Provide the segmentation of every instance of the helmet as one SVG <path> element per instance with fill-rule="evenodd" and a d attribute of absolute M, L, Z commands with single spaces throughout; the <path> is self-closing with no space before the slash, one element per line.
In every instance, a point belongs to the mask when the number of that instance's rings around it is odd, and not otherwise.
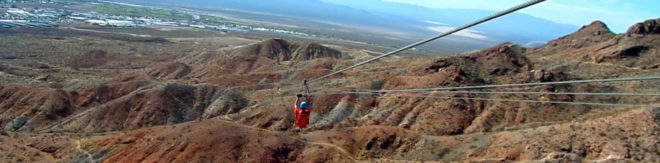
<path fill-rule="evenodd" d="M 310 106 L 309 105 L 306 101 L 302 101 L 304 102 L 301 102 L 299 107 L 302 109 L 306 109 Z"/>

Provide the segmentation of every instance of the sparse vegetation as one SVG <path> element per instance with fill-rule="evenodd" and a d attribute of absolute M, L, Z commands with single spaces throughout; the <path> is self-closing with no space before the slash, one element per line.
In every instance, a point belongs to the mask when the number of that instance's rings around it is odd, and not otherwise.
<path fill-rule="evenodd" d="M 22 79 L 10 83 L 18 85 L 42 74 L 52 74 L 53 81 L 85 83 L 90 86 L 67 90 L 44 88 L 28 85 L 7 88 L 4 82 L 0 87 L 2 101 L 19 101 L 12 104 L 20 114 L 2 114 L 12 118 L 22 115 L 37 120 L 44 107 L 32 106 L 44 103 L 56 106 L 68 106 L 76 111 L 60 117 L 75 119 L 60 128 L 74 133 L 76 138 L 91 137 L 90 130 L 112 132 L 94 136 L 84 148 L 92 150 L 106 149 L 110 152 L 96 158 L 111 158 L 125 148 L 137 154 L 179 151 L 183 157 L 188 157 L 186 150 L 198 150 L 202 158 L 214 159 L 219 157 L 202 155 L 208 150 L 235 148 L 224 153 L 215 153 L 230 159 L 233 155 L 254 152 L 244 158 L 226 162 L 239 162 L 254 158 L 271 158 L 276 160 L 259 161 L 308 161 L 297 160 L 301 153 L 318 152 L 327 160 L 337 159 L 355 156 L 358 160 L 392 156 L 410 160 L 448 160 L 465 158 L 464 150 L 482 152 L 474 155 L 478 157 L 485 155 L 515 160 L 522 158 L 520 151 L 496 151 L 516 147 L 529 147 L 531 160 L 536 150 L 542 156 L 548 151 L 577 152 L 579 157 L 592 156 L 584 145 L 597 151 L 599 147 L 574 142 L 599 144 L 604 141 L 624 143 L 656 136 L 627 125 L 648 125 L 653 119 L 644 119 L 645 114 L 635 114 L 636 119 L 626 119 L 634 109 L 621 109 L 618 114 L 587 107 L 543 104 L 525 105 L 513 103 L 442 99 L 396 97 L 397 93 L 353 96 L 323 94 L 323 90 L 348 89 L 382 89 L 387 78 L 388 87 L 399 89 L 470 85 L 481 85 L 484 79 L 492 83 L 529 82 L 527 70 L 519 67 L 542 67 L 547 65 L 534 62 L 524 66 L 509 63 L 532 54 L 493 55 L 509 51 L 501 46 L 490 51 L 473 53 L 468 56 L 450 57 L 462 64 L 442 67 L 434 71 L 417 70 L 409 64 L 423 68 L 430 67 L 427 60 L 385 61 L 389 68 L 402 69 L 398 74 L 381 74 L 379 65 L 370 65 L 368 74 L 359 68 L 312 88 L 320 92 L 313 109 L 317 119 L 332 118 L 327 126 L 307 129 L 297 133 L 287 131 L 294 118 L 291 114 L 293 94 L 297 93 L 300 80 L 317 76 L 351 65 L 355 61 L 344 58 L 334 58 L 330 61 L 319 62 L 304 56 L 323 53 L 320 47 L 298 50 L 270 48 L 263 46 L 251 49 L 249 53 L 240 53 L 232 47 L 239 45 L 246 45 L 262 38 L 241 37 L 239 43 L 214 44 L 214 41 L 224 42 L 225 36 L 201 37 L 194 36 L 168 35 L 166 44 L 129 37 L 74 32 L 61 34 L 55 31 L 21 31 L 20 37 L 3 37 L 1 41 L 8 51 L 26 48 L 52 47 L 53 51 L 66 50 L 65 54 L 45 52 L 15 56 L 19 59 L 1 60 L 3 71 L 12 67 Z M 175 78 L 158 78 L 148 72 L 175 61 L 191 67 Z M 251 52 L 268 55 L 277 50 L 292 51 L 303 56 L 299 62 L 278 63 L 272 58 L 255 55 Z M 560 88 L 567 91 L 584 89 L 625 91 L 631 89 L 624 86 L 594 87 L 580 85 Z M 641 146 L 624 146 L 633 156 L 654 152 Z M 34 69 L 30 60 L 47 63 L 48 68 Z M 25 129 L 42 129 L 41 123 L 26 123 Z M 507 99 L 532 99 L 536 96 L 500 96 Z M 167 32 L 149 31 L 137 31 L 158 37 Z M 485 67 L 504 72 L 492 74 L 478 67 Z M 249 89 L 229 88 L 235 85 L 246 85 Z M 89 110 L 82 118 L 70 116 Z M 470 73 L 466 75 L 460 67 L 470 67 Z M 226 56 L 240 56 L 227 63 Z M 180 70 L 162 71 L 166 76 Z M 68 146 L 57 152 L 67 155 Z M 41 157 L 40 153 L 25 153 L 33 157 Z M 38 142 L 58 147 L 66 145 Z M 22 134 L 14 134 L 17 139 L 23 140 Z M 103 82 L 95 82 L 98 78 L 107 77 Z M 151 127 L 157 125 L 182 125 L 176 126 Z M 250 102 L 258 105 L 246 109 Z M 139 66 L 143 68 L 137 69 L 120 69 Z M 109 32 L 115 29 L 93 29 Z M 579 117 L 590 117 L 577 122 Z M 130 32 L 125 29 L 116 29 L 121 32 Z M 18 150 L 28 148 L 6 147 Z M 223 21 L 204 17 L 210 21 Z M 501 156 L 500 152 L 514 157 Z M 268 86 L 252 86 L 263 83 Z M 63 39 L 50 40 L 55 36 Z M 230 122 L 221 117 L 226 115 Z M 8 135 L 1 130 L 0 135 Z M 45 37 L 26 37 L 36 35 Z"/>
<path fill-rule="evenodd" d="M 385 81 L 384 79 L 379 79 L 371 81 L 370 86 L 369 84 L 369 89 L 375 90 L 379 90 L 382 89 L 383 85 L 384 85 Z"/>

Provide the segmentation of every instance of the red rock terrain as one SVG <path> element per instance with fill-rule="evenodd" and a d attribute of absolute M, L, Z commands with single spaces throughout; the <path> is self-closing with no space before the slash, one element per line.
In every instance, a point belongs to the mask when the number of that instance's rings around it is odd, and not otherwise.
<path fill-rule="evenodd" d="M 530 161 L 551 162 L 609 161 L 660 162 L 660 107 L 614 107 L 545 103 L 541 101 L 607 103 L 660 105 L 660 97 L 619 97 L 568 95 L 528 95 L 456 93 L 436 92 L 430 95 L 415 93 L 338 94 L 335 90 L 374 89 L 404 89 L 575 80 L 660 75 L 660 40 L 658 19 L 637 23 L 625 34 L 614 34 L 604 23 L 597 21 L 583 27 L 574 33 L 551 41 L 543 46 L 532 48 L 506 43 L 480 51 L 456 55 L 418 59 L 390 59 L 370 64 L 312 84 L 315 100 L 309 128 L 302 131 L 293 131 L 292 104 L 303 80 L 318 77 L 359 62 L 358 57 L 344 49 L 339 51 L 331 45 L 271 39 L 243 46 L 143 58 L 144 69 L 121 72 L 109 68 L 130 62 L 115 56 L 128 56 L 129 53 L 93 49 L 59 63 L 49 63 L 48 70 L 31 69 L 13 61 L 0 61 L 0 72 L 10 74 L 7 81 L 56 73 L 81 75 L 53 75 L 35 83 L 52 82 L 45 86 L 14 82 L 0 85 L 0 125 L 3 129 L 0 138 L 2 151 L 0 157 L 11 162 L 42 160 L 46 162 L 190 162 L 345 162 L 368 161 L 390 162 L 413 161 L 463 161 L 486 162 Z M 659 81 L 625 82 L 543 86 L 516 88 L 498 88 L 491 91 L 572 92 L 640 92 L 651 93 L 660 92 Z M 68 79 L 91 74 L 105 74 L 113 77 L 102 80 Z M 536 103 L 524 103 L 477 100 L 480 98 L 540 101 Z M 181 46 L 190 44 L 183 41 L 167 41 L 168 46 Z M 161 46 L 161 42 L 149 42 L 143 46 Z"/>

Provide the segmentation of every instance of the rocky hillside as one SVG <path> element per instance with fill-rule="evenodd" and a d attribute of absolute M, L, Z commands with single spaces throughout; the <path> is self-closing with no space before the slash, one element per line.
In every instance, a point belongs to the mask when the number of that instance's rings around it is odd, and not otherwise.
<path fill-rule="evenodd" d="M 651 19 L 653 20 L 649 20 L 639 23 L 638 23 L 631 27 L 627 32 L 627 34 L 647 35 L 650 34 L 660 34 L 660 20 L 656 19 Z"/>
<path fill-rule="evenodd" d="M 292 130 L 293 121 L 292 104 L 303 80 L 318 77 L 361 61 L 354 50 L 345 48 L 336 49 L 315 43 L 291 42 L 281 39 L 271 39 L 243 46 L 230 47 L 196 53 L 178 54 L 152 58 L 144 69 L 133 71 L 105 71 L 101 69 L 129 63 L 112 55 L 128 55 L 120 52 L 90 51 L 78 56 L 98 59 L 93 62 L 83 62 L 75 58 L 48 65 L 50 71 L 26 68 L 23 64 L 1 60 L 0 72 L 11 74 L 25 73 L 35 77 L 55 71 L 70 74 L 115 74 L 112 78 L 99 82 L 75 80 L 63 75 L 58 80 L 42 79 L 62 87 L 34 86 L 16 82 L 0 85 L 0 141 L 12 142 L 1 146 L 0 158 L 13 161 L 35 159 L 48 161 L 77 162 L 189 162 L 344 162 L 367 161 L 395 162 L 404 161 L 461 161 L 492 162 L 527 161 L 560 162 L 603 161 L 659 162 L 660 108 L 647 106 L 627 107 L 561 104 L 567 102 L 660 105 L 660 97 L 557 95 L 484 94 L 445 92 L 440 91 L 429 94 L 413 93 L 342 94 L 334 91 L 362 89 L 384 90 L 540 82 L 660 75 L 660 25 L 657 19 L 636 24 L 625 34 L 612 33 L 603 22 L 596 21 L 569 35 L 551 41 L 541 47 L 525 48 L 508 42 L 484 50 L 451 56 L 416 59 L 389 59 L 366 65 L 312 85 L 315 100 L 309 128 L 299 132 Z M 596 83 L 491 89 L 486 91 L 548 92 L 660 93 L 660 81 L 635 81 L 630 82 Z M 170 38 L 172 46 L 187 43 Z M 85 87 L 74 87 L 75 83 L 87 83 Z M 531 102 L 512 102 L 506 100 L 526 100 Z"/>
<path fill-rule="evenodd" d="M 292 60 L 299 61 L 309 60 L 326 57 L 335 58 L 341 58 L 343 54 L 339 51 L 316 43 L 291 43 L 285 40 L 281 39 L 271 39 L 239 49 L 234 51 L 235 55 L 254 55 L 271 59 L 275 60 L 279 62 L 284 61 L 288 61 Z"/>

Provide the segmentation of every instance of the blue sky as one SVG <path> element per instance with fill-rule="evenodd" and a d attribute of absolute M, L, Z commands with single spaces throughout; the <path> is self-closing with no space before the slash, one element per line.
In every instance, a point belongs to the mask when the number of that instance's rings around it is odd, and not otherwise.
<path fill-rule="evenodd" d="M 660 0 L 549 0 L 540 4 L 521 11 L 522 13 L 526 13 L 534 16 L 544 18 L 555 22 L 580 26 L 587 24 L 595 20 L 600 20 L 606 23 L 614 32 L 621 33 L 626 31 L 633 24 L 647 19 L 651 19 L 660 17 Z M 518 4 L 526 2 L 528 0 L 431 0 L 383 0 L 387 1 L 414 4 L 427 7 L 436 8 L 452 8 L 475 9 L 481 9 L 498 11 L 509 8 Z"/>

